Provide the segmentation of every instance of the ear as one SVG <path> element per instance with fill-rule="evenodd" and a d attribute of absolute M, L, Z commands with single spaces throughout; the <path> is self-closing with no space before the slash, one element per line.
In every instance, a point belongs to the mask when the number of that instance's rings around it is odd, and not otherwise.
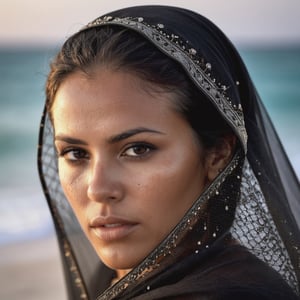
<path fill-rule="evenodd" d="M 213 181 L 217 176 L 226 166 L 230 161 L 233 155 L 235 148 L 236 143 L 236 139 L 235 135 L 231 134 L 223 137 L 219 143 L 211 149 L 209 149 L 206 158 L 205 162 L 207 173 L 207 180 L 209 183 Z"/>

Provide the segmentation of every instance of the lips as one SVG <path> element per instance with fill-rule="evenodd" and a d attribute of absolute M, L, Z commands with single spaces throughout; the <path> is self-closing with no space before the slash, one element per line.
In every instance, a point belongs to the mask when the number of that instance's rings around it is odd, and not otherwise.
<path fill-rule="evenodd" d="M 138 223 L 130 221 L 118 217 L 108 216 L 110 217 L 97 216 L 91 220 L 89 225 L 93 233 L 101 240 L 105 242 L 111 242 L 119 240 L 124 238 L 131 234 L 137 227 Z"/>

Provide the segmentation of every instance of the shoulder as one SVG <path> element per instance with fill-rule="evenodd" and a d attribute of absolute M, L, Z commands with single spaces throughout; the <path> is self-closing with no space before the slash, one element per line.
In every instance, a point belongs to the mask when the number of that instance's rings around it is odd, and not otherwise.
<path fill-rule="evenodd" d="M 167 300 L 242 300 L 297 300 L 298 298 L 286 282 L 281 277 L 277 272 L 253 255 L 245 248 L 239 245 L 226 245 L 212 249 L 200 254 L 193 254 L 184 258 L 160 274 L 156 276 L 151 283 L 151 290 L 133 299 L 150 300 L 156 299 Z"/>
<path fill-rule="evenodd" d="M 194 276 L 198 279 L 198 283 L 204 284 L 208 287 L 207 291 L 208 299 L 212 300 L 237 299 L 254 299 L 269 300 L 278 299 L 287 300 L 298 299 L 294 292 L 278 273 L 272 268 L 252 254 L 244 247 L 239 245 L 228 245 L 223 247 L 208 256 L 206 260 L 202 261 L 194 271 Z M 197 299 L 197 293 L 190 297 L 185 299 Z M 198 299 L 202 299 L 200 296 Z"/>

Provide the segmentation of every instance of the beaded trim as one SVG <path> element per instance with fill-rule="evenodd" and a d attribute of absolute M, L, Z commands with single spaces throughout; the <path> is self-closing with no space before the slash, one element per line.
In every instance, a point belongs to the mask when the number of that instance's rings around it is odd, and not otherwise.
<path fill-rule="evenodd" d="M 193 81 L 212 102 L 218 111 L 223 115 L 242 142 L 243 147 L 246 153 L 247 145 L 247 136 L 244 121 L 243 111 L 241 105 L 236 105 L 232 103 L 225 91 L 229 88 L 219 83 L 217 83 L 215 79 L 211 77 L 212 64 L 208 62 L 205 63 L 204 59 L 197 56 L 197 50 L 190 46 L 189 47 L 189 42 L 183 42 L 178 35 L 172 34 L 168 34 L 162 30 L 166 27 L 162 24 L 150 25 L 146 23 L 142 17 L 129 17 L 123 18 L 108 16 L 98 18 L 84 27 L 81 31 L 94 27 L 105 25 L 120 25 L 134 30 L 140 33 L 148 39 L 154 44 L 163 52 L 181 64 Z M 235 85 L 239 85 L 238 80 Z"/>
<path fill-rule="evenodd" d="M 72 279 L 74 284 L 78 289 L 78 291 L 80 295 L 80 299 L 88 299 L 88 297 L 85 286 L 83 282 L 82 277 L 78 269 L 78 266 L 72 252 L 72 249 L 69 243 L 66 238 L 64 238 L 63 243 L 64 252 L 65 260 L 66 260 L 69 267 L 70 274 L 72 275 Z"/>

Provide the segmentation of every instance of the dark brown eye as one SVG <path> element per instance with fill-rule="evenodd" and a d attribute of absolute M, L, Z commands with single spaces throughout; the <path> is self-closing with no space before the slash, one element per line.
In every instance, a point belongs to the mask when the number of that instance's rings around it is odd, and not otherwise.
<path fill-rule="evenodd" d="M 76 161 L 84 159 L 88 158 L 87 157 L 87 152 L 81 149 L 68 149 L 64 151 L 61 156 L 63 156 L 66 160 L 71 161 Z"/>
<path fill-rule="evenodd" d="M 137 145 L 132 145 L 132 146 L 127 148 L 123 153 L 122 156 L 135 157 L 137 157 L 145 155 L 154 149 L 154 147 L 147 144 L 135 144 Z"/>

